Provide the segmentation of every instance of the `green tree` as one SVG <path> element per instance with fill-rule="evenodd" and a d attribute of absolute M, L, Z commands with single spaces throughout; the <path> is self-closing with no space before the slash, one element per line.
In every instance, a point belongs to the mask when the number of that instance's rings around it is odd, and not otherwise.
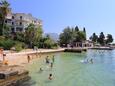
<path fill-rule="evenodd" d="M 4 30 L 5 22 L 7 14 L 11 11 L 9 8 L 10 4 L 5 0 L 2 0 L 0 3 L 0 18 L 1 22 L 0 20 L 2 28 L 0 28 L 0 35 L 4 35 Z"/>
<path fill-rule="evenodd" d="M 44 42 L 44 47 L 50 49 L 48 48 L 52 48 L 53 43 L 54 44 L 53 40 L 50 40 L 52 39 L 48 36 L 47 36 L 45 41 Z"/>
<path fill-rule="evenodd" d="M 66 48 L 67 46 L 67 44 L 71 44 L 73 47 L 76 42 L 81 42 L 85 40 L 86 40 L 86 33 L 82 32 L 84 31 L 79 31 L 77 26 L 74 28 L 72 28 L 68 27 L 63 30 L 63 34 L 62 32 L 59 37 L 60 41 L 59 42 L 61 46 L 65 45 Z M 76 29 L 75 30 L 75 28 L 76 28 Z"/>
<path fill-rule="evenodd" d="M 90 38 L 90 40 L 96 43 L 97 43 L 98 37 L 95 32 L 94 34 L 93 32 L 93 34 Z"/>
<path fill-rule="evenodd" d="M 42 36 L 42 29 L 39 25 L 37 28 L 34 24 L 30 24 L 26 29 L 25 34 L 25 42 L 30 45 L 28 46 L 32 48 L 34 46 L 36 46 Z"/>
<path fill-rule="evenodd" d="M 0 40 L 0 47 L 2 47 L 6 50 L 8 50 L 15 45 L 15 42 L 13 40 L 9 39 L 4 39 Z"/>
<path fill-rule="evenodd" d="M 14 46 L 12 47 L 15 47 L 15 51 L 19 52 L 20 51 L 24 49 L 25 47 L 25 43 L 17 41 L 16 41 Z"/>
<path fill-rule="evenodd" d="M 4 37 L 9 38 L 10 36 L 10 26 L 9 26 L 5 24 L 4 25 Z"/>
<path fill-rule="evenodd" d="M 34 46 L 36 46 L 42 36 L 43 30 L 42 32 L 42 28 L 43 27 L 39 26 L 34 28 L 33 41 Z"/>
<path fill-rule="evenodd" d="M 85 34 L 86 32 L 86 30 L 84 26 L 83 31 Z"/>
<path fill-rule="evenodd" d="M 82 31 L 78 31 L 80 32 L 77 32 L 76 36 L 76 40 L 74 41 L 78 42 L 81 42 L 86 40 L 86 36 L 84 32 Z"/>
<path fill-rule="evenodd" d="M 112 43 L 113 42 L 113 38 L 111 34 L 109 34 L 107 35 L 106 44 Z"/>
<path fill-rule="evenodd" d="M 75 32 L 76 30 L 78 33 L 79 29 L 77 25 L 75 28 Z"/>
<path fill-rule="evenodd" d="M 102 46 L 105 45 L 105 36 L 103 32 L 101 32 L 99 36 L 98 41 Z"/>
<path fill-rule="evenodd" d="M 57 48 L 58 44 L 57 46 L 57 43 L 56 43 L 51 39 L 49 35 L 47 35 L 47 36 L 40 39 L 39 42 L 37 46 L 40 48 L 45 48 L 49 49 L 53 48 Z"/>
<path fill-rule="evenodd" d="M 22 42 L 25 42 L 25 33 L 23 32 L 16 32 L 14 38 L 14 40 Z"/>
<path fill-rule="evenodd" d="M 63 31 L 63 33 L 61 33 L 59 37 L 60 41 L 60 45 L 63 46 L 64 44 L 67 48 L 67 43 L 68 45 L 71 41 L 72 35 L 72 31 L 70 27 L 66 27 Z"/>
<path fill-rule="evenodd" d="M 84 26 L 83 30 L 85 37 L 85 41 L 86 39 L 86 30 Z"/>

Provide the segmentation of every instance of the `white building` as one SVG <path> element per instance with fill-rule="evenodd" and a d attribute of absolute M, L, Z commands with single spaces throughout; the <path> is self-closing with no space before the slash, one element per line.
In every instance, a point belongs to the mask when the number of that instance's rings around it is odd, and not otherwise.
<path fill-rule="evenodd" d="M 93 42 L 88 40 L 87 40 L 83 42 L 76 42 L 76 47 L 85 47 L 90 48 L 94 46 Z"/>
<path fill-rule="evenodd" d="M 42 21 L 40 19 L 34 18 L 31 14 L 19 13 L 10 13 L 12 14 L 8 14 L 6 19 L 5 23 L 11 27 L 11 32 L 24 32 L 26 27 L 31 23 L 32 23 L 36 26 L 42 26 Z"/>

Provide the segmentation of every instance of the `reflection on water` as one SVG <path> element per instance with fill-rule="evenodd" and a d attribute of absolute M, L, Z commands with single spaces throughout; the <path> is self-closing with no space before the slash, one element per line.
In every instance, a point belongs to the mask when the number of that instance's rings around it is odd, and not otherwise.
<path fill-rule="evenodd" d="M 37 59 L 32 62 L 32 64 L 29 64 L 27 68 L 30 72 L 31 80 L 27 82 L 20 86 L 115 86 L 115 51 L 97 50 L 89 50 L 88 52 L 80 53 L 55 53 L 55 61 L 52 69 L 46 64 L 45 63 L 45 58 L 43 58 L 40 60 Z M 93 64 L 90 63 L 84 64 L 80 61 L 86 59 L 90 60 L 92 57 L 93 61 Z M 53 80 L 49 80 L 48 77 L 50 73 L 53 75 Z M 39 72 L 39 70 L 42 66 L 43 70 L 42 72 Z M 54 54 L 50 54 L 51 59 L 53 55 Z M 42 56 L 45 57 L 47 56 Z"/>

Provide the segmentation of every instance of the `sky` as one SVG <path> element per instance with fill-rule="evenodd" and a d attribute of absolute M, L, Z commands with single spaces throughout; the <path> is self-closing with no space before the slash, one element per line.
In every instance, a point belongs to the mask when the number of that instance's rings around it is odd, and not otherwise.
<path fill-rule="evenodd" d="M 104 32 L 106 36 L 106 34 L 112 34 L 115 39 L 115 0 L 7 0 L 10 2 L 12 10 L 15 13 L 30 13 L 35 17 L 41 19 L 43 22 L 43 29 L 45 33 L 58 33 L 58 34 L 62 32 L 64 28 L 68 26 L 73 27 L 77 26 L 76 25 L 82 30 L 83 27 L 85 27 L 87 32 L 87 38 L 89 38 L 94 32 L 98 34 L 101 32 Z"/>

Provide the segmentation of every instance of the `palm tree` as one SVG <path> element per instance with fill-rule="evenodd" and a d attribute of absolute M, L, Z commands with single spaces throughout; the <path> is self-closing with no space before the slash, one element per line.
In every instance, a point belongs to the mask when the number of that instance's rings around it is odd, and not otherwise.
<path fill-rule="evenodd" d="M 0 3 L 0 18 L 2 26 L 2 28 L 1 33 L 2 31 L 1 35 L 4 35 L 4 28 L 6 17 L 10 11 L 9 7 L 10 5 L 6 0 L 2 0 Z"/>

